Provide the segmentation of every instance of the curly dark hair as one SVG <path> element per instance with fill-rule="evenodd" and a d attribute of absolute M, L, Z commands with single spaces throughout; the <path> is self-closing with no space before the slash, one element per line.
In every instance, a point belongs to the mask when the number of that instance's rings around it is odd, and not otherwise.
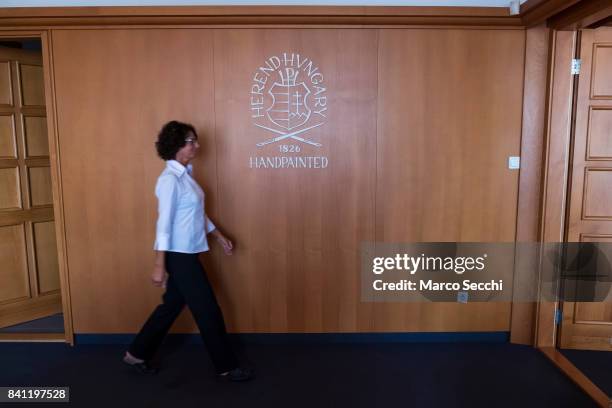
<path fill-rule="evenodd" d="M 175 159 L 176 153 L 186 144 L 185 139 L 189 132 L 193 132 L 194 136 L 198 137 L 194 127 L 190 124 L 180 122 L 173 120 L 164 125 L 158 135 L 158 138 L 155 144 L 158 155 L 164 160 L 171 160 Z"/>

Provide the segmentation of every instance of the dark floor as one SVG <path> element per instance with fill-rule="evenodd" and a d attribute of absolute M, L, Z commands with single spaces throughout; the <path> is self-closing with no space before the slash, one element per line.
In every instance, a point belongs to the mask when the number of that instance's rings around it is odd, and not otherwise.
<path fill-rule="evenodd" d="M 39 319 L 34 320 L 16 325 L 3 328 L 0 328 L 0 333 L 64 333 L 64 325 L 63 314 L 59 313 L 54 315 Z"/>
<path fill-rule="evenodd" d="M 168 344 L 163 346 L 160 354 L 161 372 L 156 376 L 144 376 L 123 365 L 121 358 L 124 345 L 80 345 L 73 348 L 63 344 L 41 343 L 0 343 L 0 386 L 70 386 L 71 398 L 70 407 L 106 407 L 110 406 L 227 408 L 234 407 L 352 407 L 556 407 L 595 407 L 591 400 L 534 348 L 520 345 L 463 343 L 449 344 L 384 344 L 246 345 L 240 349 L 254 363 L 258 377 L 250 383 L 216 383 L 212 376 L 212 369 L 203 346 L 190 344 Z M 26 404 L 13 404 L 22 408 Z"/>
<path fill-rule="evenodd" d="M 603 391 L 608 395 L 612 397 L 612 352 L 608 351 L 571 350 L 560 350 L 563 354 L 594 383 Z"/>

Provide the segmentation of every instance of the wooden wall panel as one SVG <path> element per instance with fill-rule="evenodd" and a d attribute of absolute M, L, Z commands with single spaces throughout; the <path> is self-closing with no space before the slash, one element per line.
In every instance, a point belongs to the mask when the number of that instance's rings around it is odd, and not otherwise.
<path fill-rule="evenodd" d="M 552 43 L 553 47 L 551 63 L 548 101 L 549 109 L 546 132 L 544 167 L 542 209 L 540 233 L 541 240 L 548 243 L 558 243 L 565 241 L 565 216 L 567 195 L 566 182 L 569 169 L 569 155 L 573 84 L 573 77 L 567 69 L 575 55 L 576 32 L 566 31 L 556 31 L 553 35 Z M 558 306 L 557 302 L 540 301 L 538 305 L 536 331 L 536 347 L 555 347 L 557 329 L 555 321 L 555 311 Z"/>
<path fill-rule="evenodd" d="M 163 29 L 95 30 L 53 30 L 54 65 L 69 270 L 75 333 L 135 332 L 158 301 L 161 291 L 149 285 L 156 207 L 153 187 L 164 163 L 155 156 L 153 140 L 163 122 L 173 118 L 196 124 L 204 150 L 195 162 L 197 177 L 207 192 L 208 213 L 236 244 L 235 256 L 222 258 L 213 242 L 213 254 L 204 257 L 231 331 L 254 332 L 488 331 L 510 329 L 508 304 L 375 304 L 359 302 L 359 246 L 362 241 L 515 241 L 518 172 L 507 169 L 508 156 L 520 154 L 524 32 L 511 30 L 253 29 Z M 323 146 L 300 145 L 304 155 L 326 156 L 330 163 L 326 169 L 254 169 L 249 166 L 251 156 L 278 156 L 279 145 L 255 146 L 272 135 L 254 124 L 249 112 L 253 75 L 268 57 L 292 51 L 312 60 L 324 75 L 330 109 L 324 125 L 300 135 Z M 191 331 L 195 326 L 185 317 L 175 329 Z"/>
<path fill-rule="evenodd" d="M 36 65 L 28 65 L 24 64 L 20 66 L 20 76 L 22 92 L 22 106 L 44 106 L 45 104 L 43 70 L 42 66 Z"/>
<path fill-rule="evenodd" d="M 213 220 L 215 213 L 214 107 L 213 102 L 212 32 L 197 30 L 146 30 L 57 31 L 53 33 L 54 63 L 67 250 L 74 324 L 75 332 L 132 332 L 139 328 L 154 305 L 160 301 L 161 290 L 151 286 L 150 279 L 154 258 L 153 245 L 157 204 L 153 188 L 165 163 L 156 156 L 154 145 L 158 131 L 165 122 L 172 119 L 192 122 L 198 131 L 202 150 L 194 165 L 195 176 L 208 193 L 207 206 Z"/>
<path fill-rule="evenodd" d="M 49 167 L 28 167 L 28 181 L 30 200 L 30 206 L 35 207 L 51 205 L 53 204 L 50 169 Z"/>
<path fill-rule="evenodd" d="M 514 242 L 515 234 L 518 182 L 518 171 L 508 170 L 508 156 L 520 156 L 524 37 L 524 32 L 507 31 L 429 30 L 385 30 L 381 32 L 379 54 L 379 85 L 377 147 L 376 240 L 386 242 L 426 242 L 449 241 L 474 242 Z M 377 304 L 375 317 L 376 328 L 380 330 L 448 331 L 491 330 L 509 330 L 510 304 L 457 304 L 423 303 L 419 304 Z"/>
<path fill-rule="evenodd" d="M 585 179 L 583 192 L 584 196 L 582 219 L 589 219 L 605 218 L 612 221 L 612 192 L 610 188 L 612 184 L 612 169 L 607 168 L 586 168 L 584 176 Z M 582 174 L 575 174 L 574 177 L 582 177 Z"/>
<path fill-rule="evenodd" d="M 591 96 L 594 98 L 612 99 L 612 81 L 610 81 L 610 72 L 612 72 L 612 46 L 607 43 L 594 45 L 593 50 L 592 78 L 591 87 Z"/>
<path fill-rule="evenodd" d="M 286 332 L 370 331 L 370 305 L 359 303 L 360 242 L 374 239 L 374 202 L 377 75 L 377 30 L 216 30 L 215 35 L 215 71 L 218 156 L 219 170 L 219 216 L 238 243 L 236 255 L 222 264 L 223 288 L 235 288 L 227 293 L 232 309 L 228 316 L 232 329 L 243 331 Z M 250 169 L 250 157 L 280 156 L 279 143 L 257 148 L 256 142 L 270 138 L 270 132 L 254 126 L 250 108 L 250 93 L 255 73 L 272 55 L 285 59 L 284 53 L 313 61 L 323 76 L 329 109 L 323 125 L 303 135 L 323 145 L 316 147 L 301 143 L 287 143 L 301 146 L 300 156 L 326 156 L 330 166 L 325 169 Z M 275 75 L 269 81 L 279 81 Z"/>
<path fill-rule="evenodd" d="M 24 116 L 24 130 L 26 145 L 26 157 L 44 156 L 48 158 L 49 154 L 48 135 L 45 117 L 35 116 Z"/>
<path fill-rule="evenodd" d="M 36 259 L 36 268 L 38 279 L 39 293 L 43 294 L 60 290 L 59 269 L 57 255 L 57 248 L 55 234 L 55 224 L 53 220 L 48 222 L 43 222 L 33 223 L 33 239 L 35 247 Z"/>
<path fill-rule="evenodd" d="M 591 108 L 589 114 L 589 120 L 587 134 L 587 160 L 592 160 L 601 159 L 608 160 L 612 159 L 612 140 L 609 136 L 612 132 L 612 107 L 599 107 L 595 108 Z"/>
<path fill-rule="evenodd" d="M 12 105 L 11 75 L 10 66 L 9 61 L 2 61 L 0 64 L 0 104 L 7 105 Z"/>
<path fill-rule="evenodd" d="M 23 224 L 17 225 L 0 226 L 0 264 L 3 266 L 0 269 L 0 281 L 3 283 L 0 286 L 0 304 L 28 298 L 30 295 L 30 291 L 27 262 L 25 233 Z"/>
<path fill-rule="evenodd" d="M 525 74 L 523 90 L 523 117 L 521 143 L 521 167 L 519 176 L 516 242 L 537 242 L 540 238 L 540 213 L 543 191 L 542 184 L 544 147 L 546 128 L 546 110 L 549 62 L 552 31 L 543 24 L 526 30 L 525 61 Z M 520 291 L 515 289 L 511 315 L 511 343 L 534 345 L 535 330 L 536 302 L 523 302 L 523 299 L 518 299 Z M 538 260 L 524 254 L 523 246 L 519 246 L 515 266 L 514 288 L 520 288 L 522 284 L 530 282 L 533 286 L 538 284 Z"/>
<path fill-rule="evenodd" d="M 22 204 L 21 198 L 19 178 L 19 169 L 16 167 L 12 167 L 8 168 L 0 168 L 0 209 L 7 209 L 20 208 Z"/>
<path fill-rule="evenodd" d="M 16 158 L 17 156 L 16 145 L 15 130 L 13 118 L 13 114 L 8 114 L 4 115 L 0 115 L 0 158 Z"/>

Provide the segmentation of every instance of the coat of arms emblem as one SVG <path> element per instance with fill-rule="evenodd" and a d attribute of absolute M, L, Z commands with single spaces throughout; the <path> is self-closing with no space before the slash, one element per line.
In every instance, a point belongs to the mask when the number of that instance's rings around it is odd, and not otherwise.
<path fill-rule="evenodd" d="M 300 143 L 318 147 L 323 146 L 320 142 L 305 138 L 303 134 L 309 130 L 323 125 L 327 114 L 327 99 L 323 76 L 313 61 L 296 53 L 283 53 L 279 56 L 273 56 L 265 60 L 264 64 L 257 69 L 254 75 L 250 94 L 251 114 L 255 126 L 273 133 L 274 137 L 257 143 L 258 148 L 288 139 Z"/>
<path fill-rule="evenodd" d="M 307 103 L 307 98 L 310 93 L 309 89 L 304 82 L 295 83 L 299 72 L 292 68 L 285 68 L 285 73 L 278 71 L 282 83 L 276 82 L 267 90 L 272 99 L 272 104 L 267 110 L 267 115 L 271 122 L 284 129 L 289 130 L 300 126 L 307 122 L 310 116 L 311 111 Z"/>

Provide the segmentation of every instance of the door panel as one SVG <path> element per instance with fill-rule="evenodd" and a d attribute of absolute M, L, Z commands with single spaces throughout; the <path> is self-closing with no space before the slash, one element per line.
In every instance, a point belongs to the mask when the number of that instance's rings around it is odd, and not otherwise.
<path fill-rule="evenodd" d="M 11 77 L 11 73 L 10 64 L 8 61 L 0 61 L 0 104 L 7 105 L 12 105 Z"/>
<path fill-rule="evenodd" d="M 55 235 L 48 140 L 47 135 L 42 60 L 40 52 L 0 47 L 0 266 L 0 328 L 61 312 L 59 273 Z"/>
<path fill-rule="evenodd" d="M 604 38 L 610 33 L 600 35 L 601 42 L 597 42 L 593 44 L 593 70 L 591 94 L 594 99 L 612 99 L 612 80 L 610 76 L 612 72 L 612 43 L 609 42 L 611 38 Z M 610 31 L 610 29 L 603 29 L 600 31 Z"/>
<path fill-rule="evenodd" d="M 612 243 L 612 28 L 601 28 L 596 30 L 586 30 L 582 32 L 581 53 L 582 67 L 578 83 L 573 162 L 571 179 L 569 217 L 567 241 L 572 242 L 593 242 Z M 596 288 L 595 296 L 607 296 L 603 302 L 565 302 L 563 308 L 563 320 L 561 328 L 561 348 L 604 350 L 612 350 L 612 296 L 606 293 L 608 288 Z"/>
<path fill-rule="evenodd" d="M 20 64 L 20 81 L 23 105 L 24 107 L 37 106 L 45 106 L 44 95 L 44 91 L 43 72 L 42 65 L 38 65 Z"/>
<path fill-rule="evenodd" d="M 6 210 L 21 209 L 21 203 L 19 175 L 19 167 L 9 167 L 0 169 L 0 190 L 2 193 L 0 196 L 0 210 Z"/>
<path fill-rule="evenodd" d="M 53 221 L 39 222 L 33 223 L 33 230 L 34 246 L 36 257 L 36 265 L 38 273 L 39 287 L 39 293 L 45 294 L 60 290 L 60 286 L 55 229 L 55 225 Z"/>
<path fill-rule="evenodd" d="M 10 302 L 22 300 L 28 298 L 30 294 L 26 255 L 25 232 L 22 225 L 0 226 L 0 264 L 4 266 L 0 270 L 0 280 L 3 282 L 0 286 L 0 305 Z"/>
<path fill-rule="evenodd" d="M 26 153 L 27 157 L 48 156 L 49 148 L 47 133 L 46 118 L 38 116 L 24 116 L 24 130 L 26 141 Z"/>

